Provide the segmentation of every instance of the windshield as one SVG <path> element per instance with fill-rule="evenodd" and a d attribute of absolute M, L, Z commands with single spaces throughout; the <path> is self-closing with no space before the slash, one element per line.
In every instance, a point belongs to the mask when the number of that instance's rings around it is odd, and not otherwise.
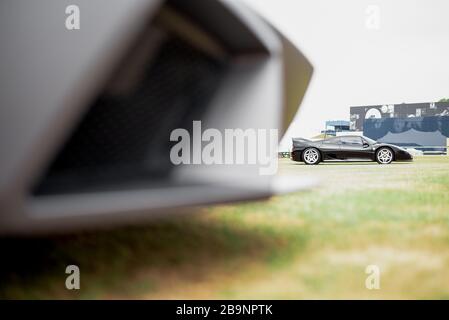
<path fill-rule="evenodd" d="M 363 135 L 363 139 L 367 141 L 369 144 L 374 144 L 378 142 L 376 141 L 371 139 L 364 136 Z"/>

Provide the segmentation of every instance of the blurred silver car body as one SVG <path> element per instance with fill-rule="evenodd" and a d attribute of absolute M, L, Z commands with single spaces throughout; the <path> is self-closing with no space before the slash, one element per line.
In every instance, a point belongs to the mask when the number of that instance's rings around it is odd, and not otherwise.
<path fill-rule="evenodd" d="M 221 129 L 230 128 L 276 128 L 283 134 L 296 113 L 312 74 L 312 67 L 304 56 L 274 28 L 251 10 L 238 2 L 217 0 L 127 0 L 78 0 L 81 21 L 80 30 L 66 30 L 64 22 L 66 18 L 65 9 L 72 1 L 48 0 L 7 0 L 0 3 L 1 39 L 0 67 L 0 233 L 63 232 L 68 230 L 131 223 L 172 213 L 180 213 L 199 205 L 268 197 L 275 192 L 273 176 L 259 176 L 255 166 L 230 165 L 226 166 L 171 166 L 167 153 L 170 130 L 177 126 L 185 126 L 193 120 L 201 120 L 205 127 Z"/>

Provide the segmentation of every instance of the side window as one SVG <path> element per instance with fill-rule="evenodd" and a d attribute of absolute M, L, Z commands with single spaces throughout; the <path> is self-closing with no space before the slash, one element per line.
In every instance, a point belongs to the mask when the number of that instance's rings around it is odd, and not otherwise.
<path fill-rule="evenodd" d="M 345 137 L 341 139 L 343 145 L 352 146 L 362 146 L 362 139 L 359 137 Z"/>

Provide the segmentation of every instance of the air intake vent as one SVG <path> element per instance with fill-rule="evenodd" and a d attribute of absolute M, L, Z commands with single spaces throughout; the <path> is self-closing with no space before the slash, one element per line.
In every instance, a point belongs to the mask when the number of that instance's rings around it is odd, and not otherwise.
<path fill-rule="evenodd" d="M 169 139 L 171 131 L 176 128 L 191 128 L 193 120 L 199 120 L 204 113 L 226 70 L 226 63 L 224 59 L 216 57 L 198 48 L 174 33 L 166 30 L 153 23 L 126 56 L 103 90 L 93 102 L 42 178 L 34 189 L 34 195 L 62 193 L 83 192 L 98 190 L 132 187 L 156 182 L 167 178 L 173 168 L 169 158 L 171 143 Z"/>

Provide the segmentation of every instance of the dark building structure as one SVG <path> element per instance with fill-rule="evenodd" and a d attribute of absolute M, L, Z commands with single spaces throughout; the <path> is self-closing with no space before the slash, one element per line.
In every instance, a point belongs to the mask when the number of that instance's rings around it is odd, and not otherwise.
<path fill-rule="evenodd" d="M 425 151 L 436 151 L 445 152 L 445 149 L 449 135 L 449 116 L 432 116 L 428 117 L 393 118 L 375 119 L 365 119 L 364 126 L 363 135 L 380 142 L 391 143 L 400 146 L 415 147 L 420 150 Z"/>
<path fill-rule="evenodd" d="M 365 119 L 403 118 L 435 116 L 444 116 L 449 115 L 449 102 L 433 102 L 429 103 L 412 103 L 392 104 L 361 106 L 354 106 L 350 107 L 350 129 L 356 131 L 363 131 L 363 124 Z"/>
<path fill-rule="evenodd" d="M 420 103 L 389 105 L 359 106 L 350 108 L 350 125 L 352 130 L 358 131 L 362 131 L 365 136 L 380 142 L 390 143 L 401 146 L 414 147 L 422 151 L 445 152 L 449 135 L 449 102 L 440 102 L 436 103 Z"/>

